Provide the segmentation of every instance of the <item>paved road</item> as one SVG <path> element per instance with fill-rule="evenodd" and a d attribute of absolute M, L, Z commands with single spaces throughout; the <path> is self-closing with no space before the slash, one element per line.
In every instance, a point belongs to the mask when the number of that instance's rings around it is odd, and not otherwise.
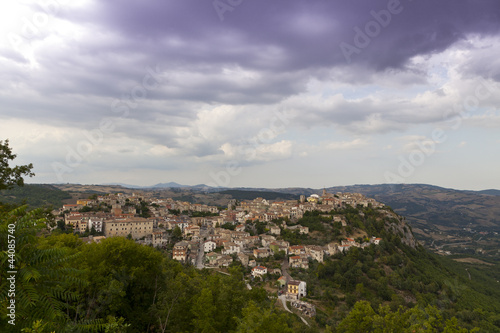
<path fill-rule="evenodd" d="M 283 261 L 281 266 L 282 274 L 286 278 L 287 282 L 293 280 L 290 274 L 289 273 L 289 263 L 287 257 L 285 257 Z"/>
<path fill-rule="evenodd" d="M 282 296 L 278 296 L 278 297 L 281 301 L 286 311 L 293 313 L 287 306 L 286 301 L 286 296 L 284 295 L 280 295 Z M 308 326 L 310 326 L 308 322 L 301 316 L 299 314 L 299 318 Z"/>
<path fill-rule="evenodd" d="M 196 268 L 201 269 L 205 268 L 204 267 L 203 259 L 204 255 L 204 250 L 203 246 L 204 240 L 208 233 L 209 232 L 205 229 L 201 229 L 200 231 L 200 235 L 199 250 L 196 261 Z"/>
<path fill-rule="evenodd" d="M 281 301 L 286 311 L 287 311 L 291 313 L 293 312 L 288 308 L 286 303 L 286 299 L 285 295 L 280 295 L 282 296 L 278 296 L 278 297 Z"/>

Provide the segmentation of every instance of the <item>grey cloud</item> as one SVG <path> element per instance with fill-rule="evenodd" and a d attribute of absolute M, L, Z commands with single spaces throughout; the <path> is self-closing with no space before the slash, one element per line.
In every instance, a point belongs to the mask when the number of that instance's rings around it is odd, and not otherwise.
<path fill-rule="evenodd" d="M 163 54 L 176 61 L 199 62 L 208 61 L 213 64 L 235 62 L 249 68 L 267 69 L 270 62 L 263 63 L 258 60 L 270 45 L 282 51 L 270 70 L 295 70 L 303 68 L 326 67 L 346 63 L 339 47 L 340 42 L 353 43 L 354 34 L 353 27 L 357 26 L 364 29 L 366 23 L 374 19 L 369 12 L 386 9 L 391 1 L 369 0 L 352 2 L 316 0 L 300 1 L 268 1 L 262 0 L 246 1 L 231 12 L 226 12 L 224 22 L 220 21 L 210 1 L 151 1 L 139 2 L 127 0 L 102 2 L 92 13 L 103 27 L 120 33 L 152 52 Z M 497 34 L 500 28 L 500 4 L 494 0 L 466 1 L 443 0 L 437 1 L 426 0 L 422 1 L 400 1 L 401 14 L 393 15 L 391 21 L 354 60 L 370 64 L 372 68 L 402 67 L 408 59 L 416 55 L 441 51 L 472 33 L 485 34 Z M 185 42 L 184 47 L 170 48 L 156 43 L 169 38 L 176 38 Z M 311 28 L 303 24 L 298 27 L 300 14 L 310 16 Z M 314 18 L 319 22 L 328 22 L 323 29 L 316 29 Z"/>

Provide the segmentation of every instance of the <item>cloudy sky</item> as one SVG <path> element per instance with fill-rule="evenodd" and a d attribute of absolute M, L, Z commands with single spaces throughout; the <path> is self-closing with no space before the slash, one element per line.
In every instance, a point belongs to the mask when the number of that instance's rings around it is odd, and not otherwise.
<path fill-rule="evenodd" d="M 34 163 L 36 176 L 29 182 L 102 184 L 115 182 L 142 185 L 173 181 L 190 185 L 203 183 L 218 186 L 280 187 L 297 186 L 318 188 L 339 185 L 393 183 L 425 183 L 460 189 L 500 188 L 500 2 L 496 0 L 364 0 L 356 1 L 334 0 L 105 0 L 50 0 L 46 1 L 2 1 L 0 11 L 0 140 L 7 139 L 18 156 L 16 163 Z"/>

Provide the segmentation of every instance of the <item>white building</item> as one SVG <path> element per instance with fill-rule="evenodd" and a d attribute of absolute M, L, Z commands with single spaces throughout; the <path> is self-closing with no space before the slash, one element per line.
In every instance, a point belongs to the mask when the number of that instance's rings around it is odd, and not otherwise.
<path fill-rule="evenodd" d="M 91 217 L 88 220 L 88 229 L 91 230 L 93 226 L 96 232 L 102 232 L 103 230 L 103 218 Z"/>
<path fill-rule="evenodd" d="M 204 242 L 204 252 L 206 253 L 214 251 L 216 248 L 216 243 L 213 241 L 209 240 L 209 241 Z"/>
<path fill-rule="evenodd" d="M 253 268 L 252 269 L 252 273 L 251 271 L 252 276 L 257 277 L 257 276 L 261 276 L 267 274 L 267 268 L 263 266 L 257 266 Z"/>

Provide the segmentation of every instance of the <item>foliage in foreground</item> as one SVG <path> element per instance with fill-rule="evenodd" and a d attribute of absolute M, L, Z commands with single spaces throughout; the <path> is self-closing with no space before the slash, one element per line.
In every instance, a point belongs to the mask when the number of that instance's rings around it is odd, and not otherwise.
<path fill-rule="evenodd" d="M 138 245 L 134 241 L 119 237 L 106 239 L 98 244 L 83 244 L 75 235 L 61 234 L 43 237 L 44 220 L 40 219 L 38 210 L 28 212 L 24 206 L 1 216 L 0 233 L 2 250 L 1 254 L 2 268 L 8 263 L 7 240 L 9 233 L 9 225 L 16 225 L 12 233 L 16 238 L 16 313 L 15 326 L 9 325 L 7 316 L 8 290 L 7 270 L 1 271 L 0 331 L 5 332 L 53 332 L 218 332 L 249 332 L 251 326 L 258 330 L 272 322 L 273 332 L 285 332 L 293 327 L 299 332 L 302 325 L 295 316 L 280 312 L 272 306 L 265 291 L 259 288 L 247 290 L 240 269 L 232 267 L 230 277 L 207 270 L 200 271 L 180 264 L 167 258 L 165 254 L 151 247 Z"/>

